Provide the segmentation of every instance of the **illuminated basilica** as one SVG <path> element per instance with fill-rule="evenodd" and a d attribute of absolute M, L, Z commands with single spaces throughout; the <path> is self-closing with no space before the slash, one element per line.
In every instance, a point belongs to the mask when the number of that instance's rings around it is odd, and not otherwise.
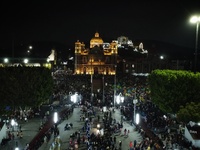
<path fill-rule="evenodd" d="M 79 41 L 75 42 L 75 68 L 74 73 L 77 74 L 96 74 L 111 75 L 115 75 L 116 71 L 117 60 L 118 48 L 117 44 L 114 40 L 110 43 L 104 43 L 103 39 L 100 37 L 98 32 L 96 32 L 94 36 L 90 41 L 90 45 L 87 49 L 84 43 Z"/>

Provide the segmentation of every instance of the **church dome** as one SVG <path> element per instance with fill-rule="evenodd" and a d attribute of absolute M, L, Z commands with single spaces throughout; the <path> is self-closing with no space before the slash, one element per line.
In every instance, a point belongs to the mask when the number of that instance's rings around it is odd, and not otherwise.
<path fill-rule="evenodd" d="M 101 37 L 99 37 L 99 33 L 97 32 L 96 32 L 94 37 L 90 40 L 90 48 L 93 48 L 95 46 L 99 46 L 103 44 L 103 41 Z"/>
<path fill-rule="evenodd" d="M 93 54 L 94 55 L 100 56 L 104 54 L 103 52 L 104 52 L 102 47 L 100 46 L 101 47 L 95 46 L 94 47 L 90 49 L 89 54 Z"/>

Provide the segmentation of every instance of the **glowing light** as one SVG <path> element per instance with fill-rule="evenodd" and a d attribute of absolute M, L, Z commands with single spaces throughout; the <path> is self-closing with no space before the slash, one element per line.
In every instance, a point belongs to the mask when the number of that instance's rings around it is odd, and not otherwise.
<path fill-rule="evenodd" d="M 161 61 L 163 58 L 164 60 L 164 56 L 160 56 Z"/>
<path fill-rule="evenodd" d="M 30 46 L 29 45 L 29 49 L 32 49 L 34 47 Z"/>
<path fill-rule="evenodd" d="M 120 96 L 116 96 L 116 101 L 118 105 L 120 102 Z"/>
<path fill-rule="evenodd" d="M 11 121 L 11 125 L 14 126 L 15 124 L 15 122 L 13 118 Z"/>
<path fill-rule="evenodd" d="M 8 63 L 9 59 L 8 61 L 8 58 L 5 58 L 4 61 L 4 63 Z"/>
<path fill-rule="evenodd" d="M 136 114 L 136 124 L 139 124 L 140 120 L 139 114 Z"/>
<path fill-rule="evenodd" d="M 54 123 L 57 123 L 58 121 L 58 113 L 56 112 L 54 112 L 54 116 L 53 119 Z"/>
<path fill-rule="evenodd" d="M 78 94 L 76 92 L 75 94 L 71 96 L 71 101 L 75 103 L 77 102 L 78 98 Z"/>
<path fill-rule="evenodd" d="M 26 58 L 24 59 L 24 63 L 28 63 L 29 60 Z"/>
<path fill-rule="evenodd" d="M 200 17 L 196 16 L 192 16 L 194 17 L 191 17 L 190 21 L 191 23 L 195 23 L 200 22 Z"/>

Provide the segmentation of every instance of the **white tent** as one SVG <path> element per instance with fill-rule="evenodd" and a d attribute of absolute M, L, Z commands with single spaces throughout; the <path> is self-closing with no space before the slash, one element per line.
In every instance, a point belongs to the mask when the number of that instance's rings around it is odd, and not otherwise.
<path fill-rule="evenodd" d="M 185 130 L 184 134 L 186 139 L 187 137 L 188 141 L 192 142 L 192 145 L 195 147 L 200 148 L 200 125 L 196 124 L 198 123 L 191 122 L 185 126 Z"/>
<path fill-rule="evenodd" d="M 0 142 L 1 142 L 3 138 L 8 138 L 7 133 L 7 128 L 6 123 L 2 122 L 0 122 Z"/>

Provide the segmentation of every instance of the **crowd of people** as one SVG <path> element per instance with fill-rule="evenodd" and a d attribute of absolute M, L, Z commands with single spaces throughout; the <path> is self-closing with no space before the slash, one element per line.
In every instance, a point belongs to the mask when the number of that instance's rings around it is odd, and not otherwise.
<path fill-rule="evenodd" d="M 81 142 L 86 144 L 88 149 L 101 148 L 106 149 L 106 148 L 114 150 L 118 148 L 120 149 L 122 143 L 118 141 L 118 145 L 114 135 L 118 132 L 128 135 L 129 131 L 124 129 L 122 132 L 124 118 L 132 123 L 133 123 L 133 114 L 134 108 L 137 113 L 139 113 L 142 119 L 139 125 L 136 125 L 138 131 L 144 137 L 141 143 L 133 144 L 136 142 L 130 143 L 130 149 L 142 149 L 150 147 L 156 149 L 175 149 L 177 148 L 182 149 L 185 147 L 192 148 L 192 144 L 185 139 L 182 130 L 183 125 L 177 122 L 177 120 L 160 111 L 158 107 L 151 102 L 148 86 L 148 81 L 146 76 L 131 76 L 117 75 L 117 81 L 115 86 L 114 76 L 94 76 L 94 79 L 100 79 L 104 85 L 104 91 L 96 89 L 93 90 L 93 97 L 91 100 L 91 76 L 87 75 L 66 75 L 58 74 L 54 76 L 55 86 L 51 101 L 60 101 L 60 105 L 65 105 L 66 97 L 71 93 L 76 93 L 80 94 L 82 98 L 79 104 L 82 108 L 83 113 L 79 119 L 85 122 L 81 132 L 86 134 L 81 137 L 80 130 L 71 136 L 71 142 L 74 148 L 81 144 Z M 28 146 L 39 148 L 43 142 L 48 140 L 51 134 L 59 135 L 52 123 L 48 122 L 48 117 L 39 132 L 39 133 Z M 96 122 L 101 122 L 104 130 L 104 135 L 100 137 L 100 131 L 99 134 L 91 132 L 91 126 Z M 28 111 L 19 111 L 14 114 L 16 118 L 29 118 L 33 117 L 34 112 L 30 110 Z M 122 104 L 118 105 L 113 102 L 113 89 L 116 88 L 116 96 L 120 93 L 126 98 Z M 120 109 L 121 114 L 123 117 L 119 123 L 112 117 L 112 111 L 115 109 Z M 105 106 L 109 109 L 104 113 L 103 118 L 96 116 L 96 111 L 94 111 L 94 106 L 102 111 L 102 107 Z M 70 108 L 60 113 L 61 118 L 67 118 L 73 112 Z M 134 106 L 132 102 L 133 98 L 137 98 L 138 102 L 135 107 Z M 172 132 L 172 127 L 175 128 Z M 102 96 L 104 93 L 104 99 Z M 91 118 L 97 118 L 95 120 Z"/>
<path fill-rule="evenodd" d="M 101 79 L 104 89 L 93 89 L 93 98 L 91 98 L 91 76 L 89 75 L 56 74 L 53 76 L 55 83 L 54 91 L 52 95 L 51 102 L 60 101 L 60 105 L 64 105 L 68 102 L 70 102 L 69 93 L 76 93 L 80 94 L 82 99 L 80 100 L 79 104 L 82 108 L 82 114 L 79 119 L 85 123 L 81 130 L 76 132 L 70 136 L 70 148 L 76 149 L 82 144 L 86 145 L 87 149 L 107 149 L 112 150 L 121 149 L 122 141 L 116 141 L 116 133 L 127 135 L 129 134 L 129 130 L 123 130 L 122 132 L 124 118 L 131 123 L 133 123 L 133 111 L 139 113 L 142 119 L 139 125 L 136 125 L 138 132 L 142 135 L 143 139 L 141 143 L 137 143 L 136 141 L 130 142 L 130 149 L 139 150 L 151 148 L 156 149 L 181 149 L 186 148 L 191 149 L 195 149 L 189 141 L 184 138 L 183 131 L 184 124 L 179 123 L 176 119 L 167 114 L 164 114 L 156 105 L 151 102 L 150 93 L 148 86 L 148 81 L 146 76 L 135 76 L 117 75 L 117 80 L 115 86 L 114 76 L 106 75 L 105 76 L 97 75 L 93 77 L 93 81 Z M 57 129 L 52 123 L 49 118 L 51 115 L 43 114 L 41 118 L 47 117 L 41 127 L 40 131 L 26 149 L 36 149 L 40 147 L 44 141 L 48 141 L 52 134 L 56 136 L 60 134 Z M 26 121 L 34 116 L 35 114 L 34 110 L 30 109 L 25 111 L 21 110 L 17 110 L 13 113 L 13 117 Z M 121 94 L 125 97 L 124 102 L 118 105 L 114 102 L 113 103 L 114 95 L 113 89 L 116 88 L 116 95 Z M 60 111 L 60 115 L 61 121 L 69 116 L 73 111 L 73 107 Z M 122 117 L 119 123 L 111 116 L 115 109 L 120 109 Z M 100 123 L 101 127 L 98 133 L 91 130 L 94 123 Z M 104 114 L 101 119 L 96 113 L 96 109 Z M 133 102 L 132 102 L 135 97 L 138 101 L 135 108 Z M 23 134 L 20 129 L 18 136 L 22 138 Z M 11 131 L 9 135 L 10 140 L 14 137 Z M 103 112 L 103 106 L 107 106 L 107 111 Z M 105 130 L 102 136 L 101 134 L 101 129 Z"/>
<path fill-rule="evenodd" d="M 173 148 L 177 148 L 192 147 L 191 143 L 185 139 L 183 133 L 182 128 L 184 125 L 179 123 L 176 119 L 172 118 L 167 114 L 162 113 L 157 106 L 152 103 L 150 96 L 150 92 L 148 88 L 148 78 L 145 76 L 131 76 L 117 75 L 116 90 L 116 94 L 122 93 L 125 98 L 124 103 L 120 105 L 121 112 L 123 116 L 131 121 L 133 117 L 133 112 L 134 106 L 132 102 L 133 98 L 137 98 L 138 102 L 136 106 L 136 112 L 140 113 L 142 120 L 138 129 L 143 135 L 144 133 L 144 138 L 143 145 L 147 144 L 153 147 L 157 147 L 165 149 Z M 91 101 L 91 77 L 88 75 L 68 75 L 60 77 L 58 76 L 55 78 L 60 81 L 55 90 L 55 95 L 66 95 L 70 92 L 77 92 L 81 94 L 83 98 L 82 103 L 88 102 L 95 106 L 103 106 L 114 107 L 113 99 L 114 77 L 112 76 L 104 76 L 103 79 L 104 87 L 104 91 L 93 91 L 94 93 L 93 101 Z M 105 99 L 103 102 L 102 95 L 104 93 Z M 102 79 L 102 76 L 95 77 Z"/>

